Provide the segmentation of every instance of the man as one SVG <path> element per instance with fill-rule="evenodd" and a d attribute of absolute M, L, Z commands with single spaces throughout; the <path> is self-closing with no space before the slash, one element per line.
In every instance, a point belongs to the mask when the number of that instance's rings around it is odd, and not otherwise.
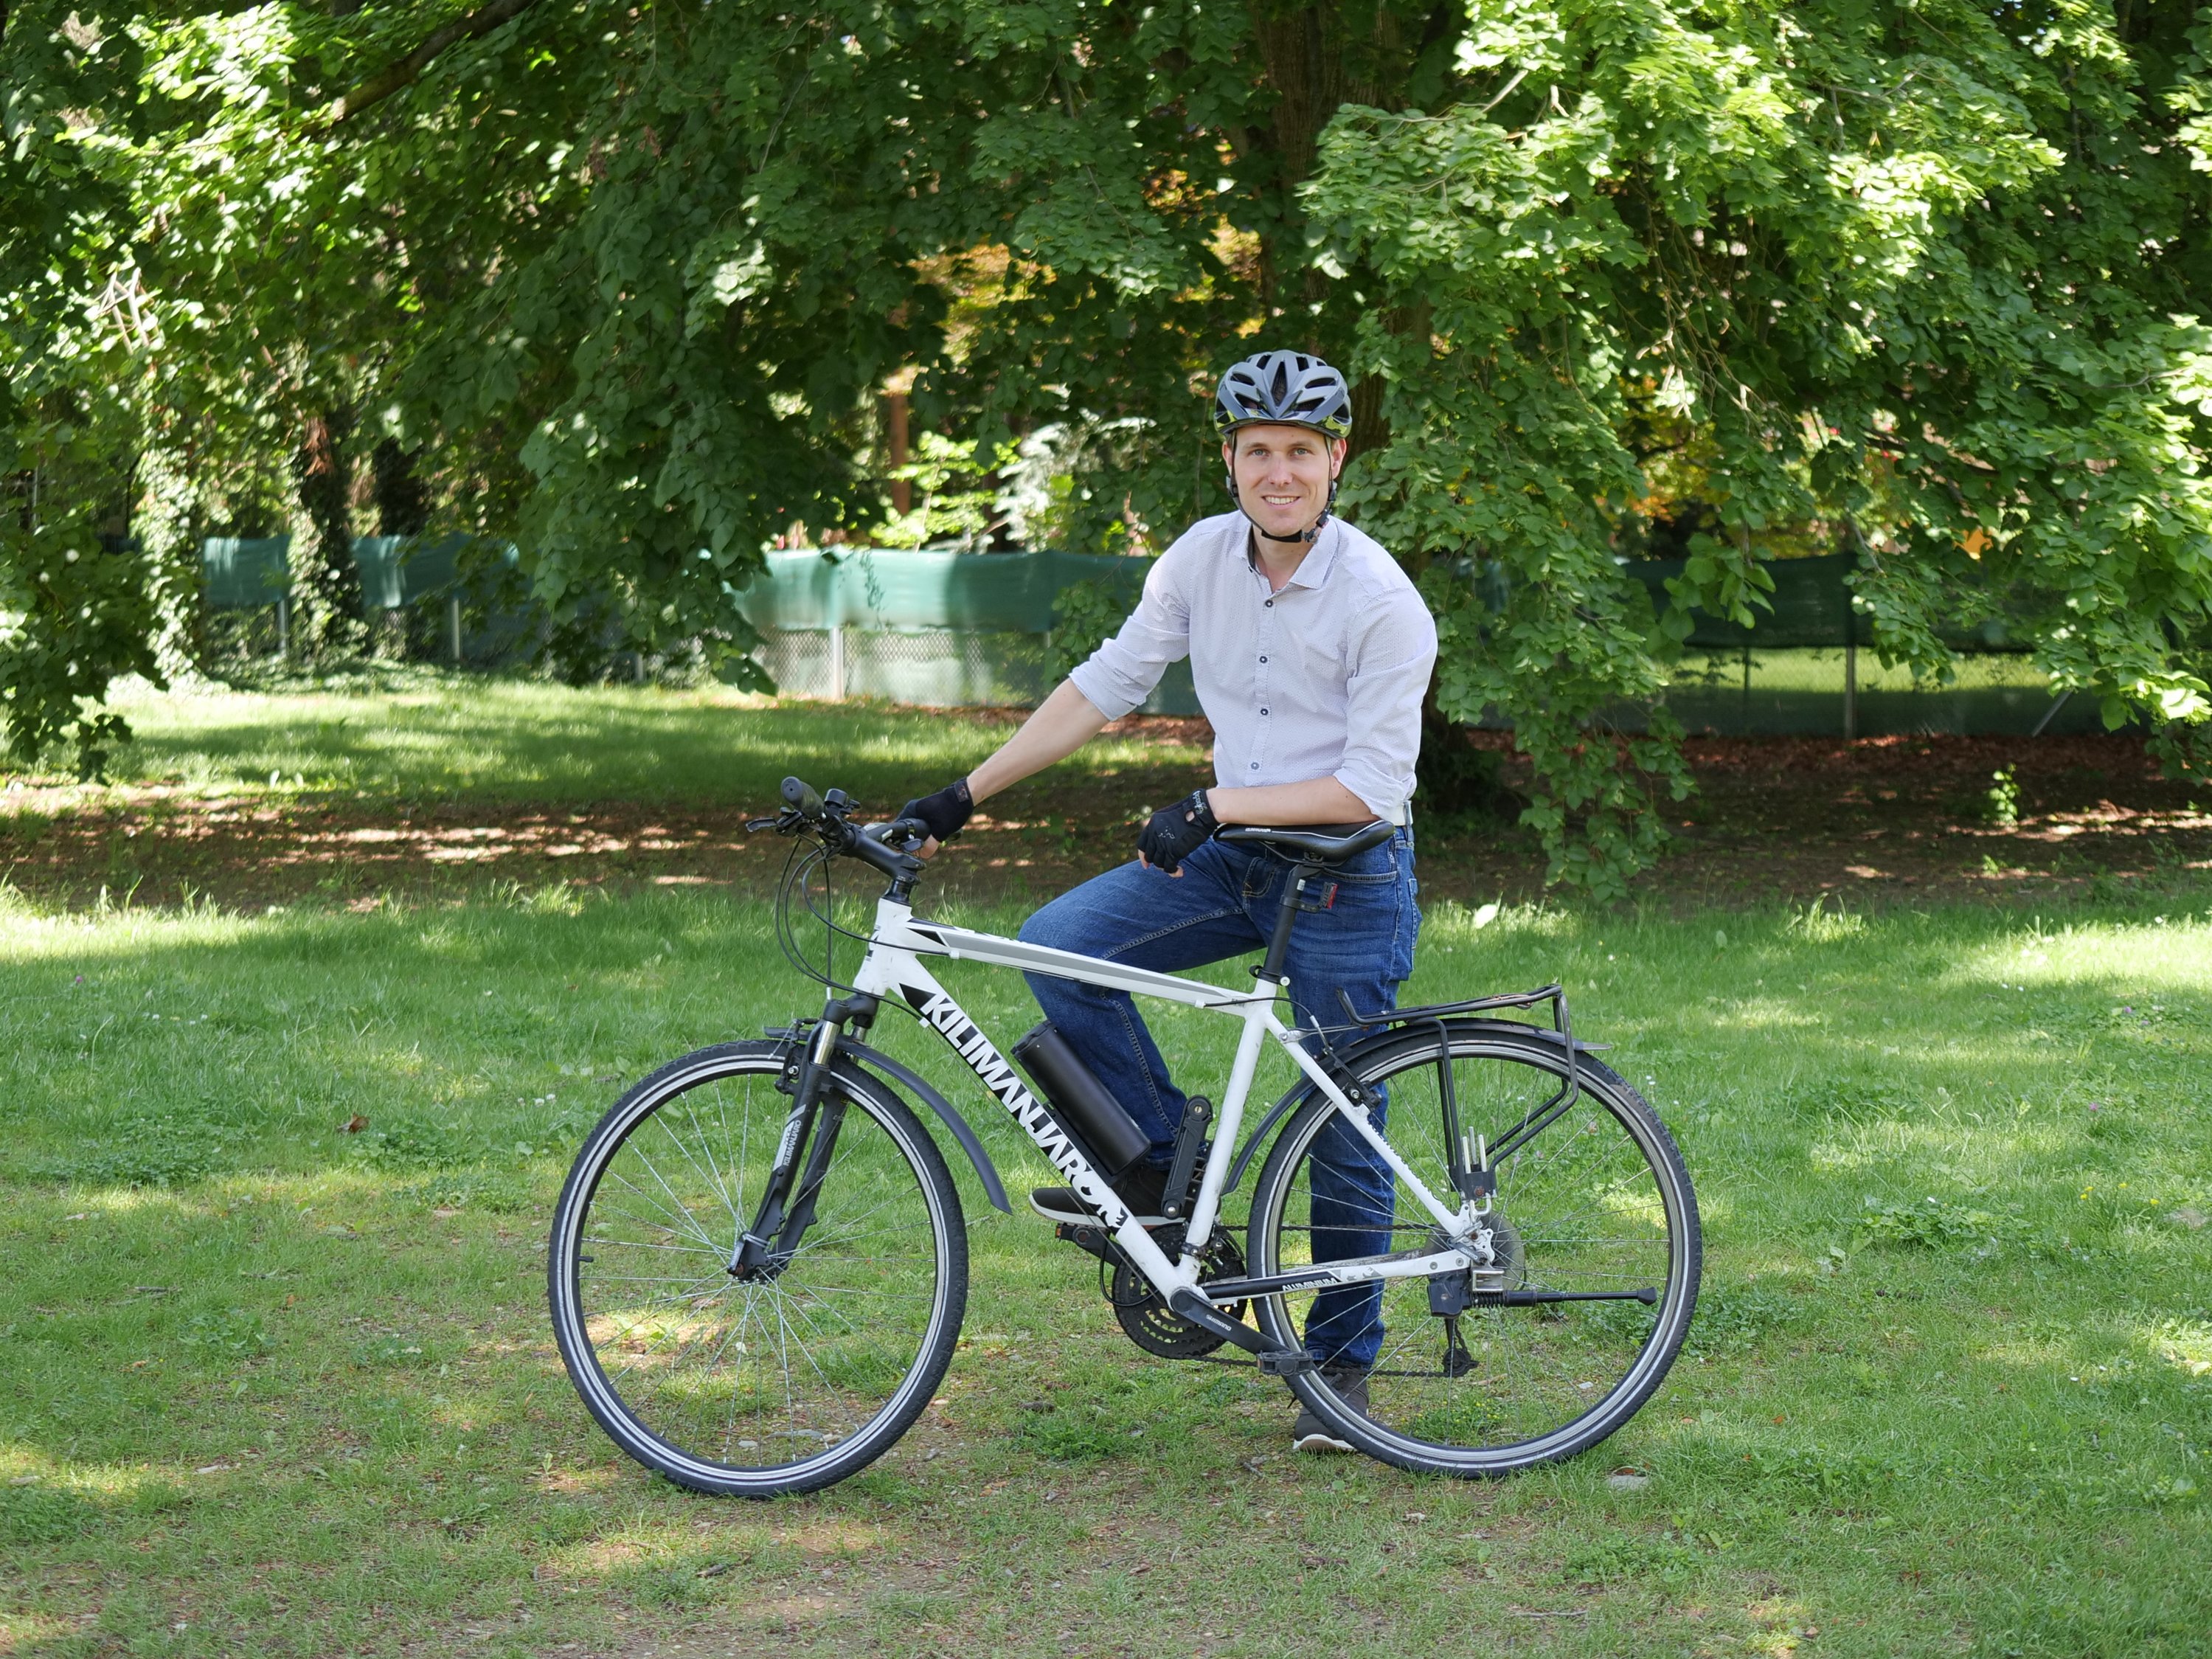
<path fill-rule="evenodd" d="M 1200 521 L 1157 560 L 1128 622 L 1047 699 L 1011 740 L 967 777 L 904 808 L 933 831 L 925 854 L 964 826 L 975 804 L 1063 758 L 1149 696 L 1170 662 L 1188 656 L 1200 704 L 1214 729 L 1216 784 L 1154 814 L 1139 837 L 1139 859 L 1083 884 L 1035 913 L 1020 931 L 1024 939 L 1157 970 L 1181 970 L 1264 948 L 1288 866 L 1269 853 L 1211 840 L 1221 824 L 1356 824 L 1385 817 L 1399 826 L 1395 837 L 1334 871 L 1334 897 L 1295 926 L 1287 973 L 1299 1024 L 1338 1022 L 1340 990 L 1363 1012 L 1389 1006 L 1411 969 L 1419 921 L 1408 804 L 1414 787 L 1423 699 L 1437 651 L 1434 623 L 1407 577 L 1374 540 L 1331 516 L 1352 421 L 1348 388 L 1339 372 L 1311 355 L 1273 350 L 1238 363 L 1220 381 L 1214 410 L 1234 511 Z M 1141 1217 L 1156 1214 L 1184 1100 L 1130 996 L 1033 974 L 1029 981 L 1048 1018 L 1152 1141 L 1152 1157 L 1122 1177 L 1119 1190 Z M 1363 1139 L 1338 1123 L 1316 1146 L 1310 1185 L 1317 1259 L 1379 1254 L 1389 1249 L 1390 1174 Z M 1308 1315 L 1304 1340 L 1330 1387 L 1362 1410 L 1382 1334 L 1379 1288 L 1322 1294 Z M 1071 1189 L 1041 1188 L 1032 1206 L 1056 1221 L 1087 1216 Z M 1352 1450 L 1304 1412 L 1292 1431 L 1299 1449 Z"/>

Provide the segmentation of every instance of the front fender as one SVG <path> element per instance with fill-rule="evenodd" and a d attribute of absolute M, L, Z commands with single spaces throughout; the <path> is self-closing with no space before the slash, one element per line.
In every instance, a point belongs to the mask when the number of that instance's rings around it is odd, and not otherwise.
<path fill-rule="evenodd" d="M 941 1093 L 911 1069 L 879 1051 L 847 1037 L 842 1037 L 837 1052 L 901 1085 L 929 1105 L 969 1157 L 992 1205 L 1001 1212 L 1011 1213 L 1011 1206 L 997 1170 L 969 1125 Z"/>

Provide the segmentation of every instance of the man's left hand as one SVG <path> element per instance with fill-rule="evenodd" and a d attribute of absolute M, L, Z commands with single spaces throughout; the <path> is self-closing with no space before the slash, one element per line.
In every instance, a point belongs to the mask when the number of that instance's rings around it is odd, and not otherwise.
<path fill-rule="evenodd" d="M 1171 876 L 1179 875 L 1182 860 L 1209 839 L 1220 827 L 1203 788 L 1184 799 L 1154 813 L 1139 836 L 1139 861 L 1158 868 Z"/>

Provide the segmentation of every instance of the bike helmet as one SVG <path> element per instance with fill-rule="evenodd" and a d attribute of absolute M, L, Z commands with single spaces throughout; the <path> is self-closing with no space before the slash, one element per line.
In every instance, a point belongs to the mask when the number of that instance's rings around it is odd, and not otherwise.
<path fill-rule="evenodd" d="M 1340 373 L 1318 356 L 1293 351 L 1264 351 L 1234 365 L 1222 377 L 1215 398 L 1214 425 L 1224 439 L 1243 425 L 1285 424 L 1309 428 L 1334 441 L 1348 438 L 1352 426 L 1349 388 Z"/>

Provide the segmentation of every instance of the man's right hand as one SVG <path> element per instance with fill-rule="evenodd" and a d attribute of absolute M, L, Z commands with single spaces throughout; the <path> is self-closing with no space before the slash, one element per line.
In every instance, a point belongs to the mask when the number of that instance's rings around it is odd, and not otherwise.
<path fill-rule="evenodd" d="M 900 811 L 900 817 L 917 819 L 927 827 L 930 838 L 919 851 L 921 857 L 932 856 L 939 846 L 958 834 L 969 819 L 975 806 L 966 778 L 961 778 L 931 795 L 910 799 Z"/>

